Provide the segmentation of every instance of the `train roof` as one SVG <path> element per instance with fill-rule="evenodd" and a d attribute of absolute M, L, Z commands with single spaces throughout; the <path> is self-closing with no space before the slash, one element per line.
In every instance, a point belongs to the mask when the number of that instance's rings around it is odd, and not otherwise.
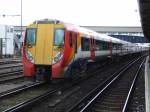
<path fill-rule="evenodd" d="M 132 43 L 118 39 L 113 37 L 102 34 L 100 34 L 96 32 L 89 29 L 87 29 L 83 27 L 78 26 L 73 24 L 64 22 L 56 19 L 45 19 L 41 20 L 38 20 L 32 23 L 35 24 L 63 24 L 67 30 L 73 31 L 76 32 L 80 32 L 81 34 L 82 35 L 88 37 L 86 38 L 90 38 L 92 37 L 99 40 L 110 42 L 110 41 L 114 43 L 123 44 L 132 44 Z"/>
<path fill-rule="evenodd" d="M 73 31 L 82 33 L 82 34 L 87 36 L 85 37 L 91 38 L 93 36 L 95 39 L 109 42 L 112 41 L 110 42 L 121 44 L 132 44 L 130 42 L 124 41 L 110 36 L 98 33 L 89 29 L 86 29 L 86 28 L 71 24 L 65 23 L 64 23 L 67 29 L 68 30 L 72 30 Z"/>

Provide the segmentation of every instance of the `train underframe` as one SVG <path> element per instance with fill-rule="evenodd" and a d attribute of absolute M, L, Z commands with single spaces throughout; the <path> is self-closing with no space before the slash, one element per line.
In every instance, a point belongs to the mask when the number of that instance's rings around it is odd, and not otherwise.
<path fill-rule="evenodd" d="M 62 76 L 64 77 L 57 78 L 53 78 L 52 75 L 52 65 L 34 65 L 34 74 L 30 75 L 32 76 L 26 76 L 30 79 L 33 79 L 37 81 L 45 81 L 50 82 L 51 80 L 68 79 L 77 77 L 81 77 L 85 75 L 85 73 L 87 70 L 89 66 L 90 65 L 101 64 L 103 66 L 105 64 L 115 62 L 120 62 L 121 59 L 126 59 L 124 58 L 128 59 L 130 57 L 132 58 L 138 56 L 136 55 L 140 55 L 144 53 L 131 53 L 133 54 L 122 55 L 124 56 L 114 55 L 110 57 L 110 56 L 105 57 L 107 56 L 101 57 L 95 57 L 95 60 L 89 60 L 89 58 L 83 59 L 78 59 L 72 62 L 67 68 L 67 69 Z"/>

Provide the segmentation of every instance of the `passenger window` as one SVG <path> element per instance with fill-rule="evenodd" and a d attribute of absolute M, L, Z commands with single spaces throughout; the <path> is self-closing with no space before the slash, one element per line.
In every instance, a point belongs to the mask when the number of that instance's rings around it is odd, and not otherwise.
<path fill-rule="evenodd" d="M 81 37 L 81 47 L 82 51 L 89 51 L 90 49 L 89 38 Z"/>
<path fill-rule="evenodd" d="M 108 44 L 108 42 L 102 41 L 103 49 L 104 50 L 108 50 L 109 49 Z"/>
<path fill-rule="evenodd" d="M 95 49 L 97 51 L 102 50 L 102 42 L 100 40 L 96 40 L 96 44 Z"/>
<path fill-rule="evenodd" d="M 57 29 L 55 30 L 54 39 L 54 45 L 59 46 L 63 46 L 64 44 L 64 29 Z"/>

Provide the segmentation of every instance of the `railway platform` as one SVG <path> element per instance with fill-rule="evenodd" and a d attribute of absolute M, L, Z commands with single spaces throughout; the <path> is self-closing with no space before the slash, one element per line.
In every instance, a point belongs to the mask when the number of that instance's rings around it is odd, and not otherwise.
<path fill-rule="evenodd" d="M 146 108 L 146 112 L 150 112 L 150 57 L 148 56 L 146 60 L 145 67 L 145 94 Z"/>

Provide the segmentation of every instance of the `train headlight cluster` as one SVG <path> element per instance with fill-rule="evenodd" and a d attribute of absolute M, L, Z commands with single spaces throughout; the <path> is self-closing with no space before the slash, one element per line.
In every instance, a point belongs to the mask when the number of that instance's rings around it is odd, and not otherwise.
<path fill-rule="evenodd" d="M 26 54 L 27 59 L 32 63 L 34 63 L 34 60 L 32 55 L 31 52 L 27 51 Z"/>
<path fill-rule="evenodd" d="M 54 58 L 52 63 L 54 64 L 58 62 L 62 57 L 61 52 L 58 52 Z"/>

